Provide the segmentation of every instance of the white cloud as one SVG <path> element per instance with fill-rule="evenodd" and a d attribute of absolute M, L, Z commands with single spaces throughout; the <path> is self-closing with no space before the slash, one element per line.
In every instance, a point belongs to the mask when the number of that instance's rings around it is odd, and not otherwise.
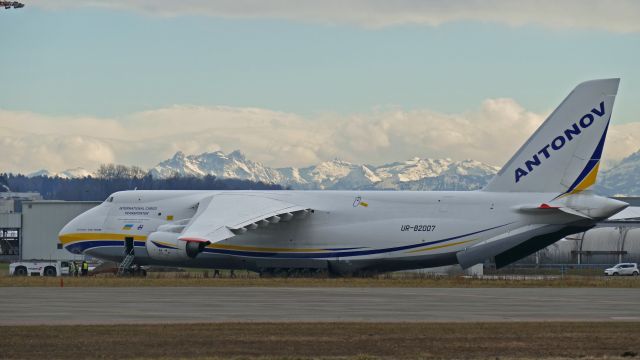
<path fill-rule="evenodd" d="M 94 170 L 102 163 L 113 162 L 150 167 L 180 150 L 190 154 L 219 150 L 227 152 L 240 148 L 251 159 L 273 166 L 305 166 L 336 157 L 359 163 L 381 164 L 386 162 L 404 160 L 415 156 L 436 158 L 473 159 L 500 166 L 506 161 L 541 123 L 546 115 L 529 112 L 512 99 L 490 99 L 484 101 L 478 109 L 458 114 L 447 114 L 426 110 L 379 109 L 372 112 L 348 115 L 324 114 L 309 118 L 290 113 L 256 108 L 177 106 L 135 113 L 116 119 L 81 117 L 52 117 L 26 112 L 0 111 L 0 171 L 29 172 L 43 168 L 53 171 L 59 171 L 80 166 Z M 611 127 L 605 151 L 606 158 L 610 161 L 618 160 L 637 150 L 640 145 L 640 122 Z"/>
<path fill-rule="evenodd" d="M 382 1 L 374 0 L 328 0 L 324 1 L 304 0 L 181 0 L 96 0 L 79 2 L 75 0 L 31 0 L 28 5 L 49 8 L 82 7 L 86 6 L 136 11 L 159 16 L 199 15 L 229 18 L 269 18 L 328 24 L 353 24 L 359 26 L 373 28 L 400 25 L 415 25 L 438 26 L 445 23 L 464 21 L 474 21 L 488 23 L 499 23 L 511 26 L 536 25 L 551 28 L 571 28 L 598 29 L 622 33 L 640 31 L 640 2 L 633 0 L 542 0 L 538 1 L 516 0 L 477 0 L 469 1 L 413 0 Z"/>
<path fill-rule="evenodd" d="M 0 147 L 1 151 L 0 168 L 2 172 L 22 172 L 26 173 L 42 168 L 59 170 L 79 166 L 91 169 L 102 163 L 111 163 L 116 161 L 112 145 L 107 143 L 101 139 L 76 135 L 63 136 L 52 134 L 25 134 L 21 136 L 14 133 L 8 136 L 0 136 Z M 13 129 L 0 128 L 3 134 L 11 134 Z"/>
<path fill-rule="evenodd" d="M 604 152 L 605 161 L 604 163 L 605 167 L 609 166 L 634 152 L 638 151 L 640 147 L 640 123 L 636 122 L 612 126 L 611 126 L 608 132 Z"/>

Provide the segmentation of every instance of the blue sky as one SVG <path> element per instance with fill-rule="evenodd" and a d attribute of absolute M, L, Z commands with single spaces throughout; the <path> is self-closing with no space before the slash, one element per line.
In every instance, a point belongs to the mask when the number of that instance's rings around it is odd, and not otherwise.
<path fill-rule="evenodd" d="M 450 113 L 475 108 L 484 98 L 511 97 L 533 111 L 547 111 L 577 83 L 587 79 L 618 76 L 623 78 L 616 114 L 619 122 L 637 121 L 640 110 L 640 74 L 637 67 L 640 56 L 640 35 L 578 29 L 547 29 L 533 25 L 515 28 L 504 25 L 472 22 L 457 22 L 435 27 L 412 25 L 367 29 L 352 25 L 327 25 L 267 19 L 249 19 L 233 20 L 200 16 L 160 17 L 123 11 L 92 9 L 44 10 L 28 7 L 13 13 L 3 12 L 0 35 L 3 46 L 0 79 L 5 89 L 2 98 L 2 108 L 34 111 L 47 114 L 83 114 L 111 116 L 176 104 L 252 106 L 303 113 L 330 111 L 345 113 L 365 111 L 377 106 L 396 105 L 405 108 L 429 108 Z"/>
<path fill-rule="evenodd" d="M 233 16 L 193 12 L 161 15 L 147 10 L 149 6 L 142 1 L 142 9 L 126 5 L 91 7 L 72 5 L 51 8 L 37 3 L 19 10 L 8 10 L 0 12 L 0 83 L 3 89 L 0 106 L 5 113 L 28 112 L 43 118 L 89 117 L 126 124 L 137 113 L 179 106 L 253 108 L 282 112 L 318 122 L 328 114 L 332 117 L 375 117 L 381 111 L 426 111 L 441 114 L 463 114 L 480 110 L 487 99 L 509 98 L 528 112 L 546 115 L 579 82 L 593 78 L 622 77 L 614 115 L 614 125 L 640 122 L 640 61 L 640 31 L 576 26 L 551 26 L 535 22 L 514 25 L 505 20 L 486 22 L 461 18 L 435 25 L 411 22 L 380 26 L 373 26 L 340 18 L 323 21 L 289 14 L 285 16 Z M 321 160 L 324 156 L 341 156 L 338 148 L 333 152 L 299 162 Z M 115 154 L 113 161 L 130 162 L 134 158 Z M 348 153 L 353 161 L 371 161 Z M 175 148 L 158 153 L 159 160 Z M 432 155 L 413 149 L 416 156 Z M 214 135 L 210 143 L 221 143 Z M 152 165 L 156 158 L 142 161 Z M 410 156 L 410 150 L 396 156 Z M 194 151 L 208 150 L 195 147 Z"/>

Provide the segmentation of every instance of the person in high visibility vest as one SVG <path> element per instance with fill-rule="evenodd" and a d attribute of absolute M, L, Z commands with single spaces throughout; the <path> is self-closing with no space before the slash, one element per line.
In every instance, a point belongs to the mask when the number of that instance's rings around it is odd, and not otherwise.
<path fill-rule="evenodd" d="M 86 276 L 88 275 L 88 271 L 89 267 L 87 262 L 85 261 L 83 261 L 82 264 L 82 269 L 81 267 L 82 272 L 82 276 Z"/>

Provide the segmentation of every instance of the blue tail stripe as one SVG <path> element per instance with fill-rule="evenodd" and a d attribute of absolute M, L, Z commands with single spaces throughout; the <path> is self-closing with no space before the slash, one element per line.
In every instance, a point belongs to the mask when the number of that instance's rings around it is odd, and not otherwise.
<path fill-rule="evenodd" d="M 609 121 L 606 126 L 600 140 L 587 164 L 575 181 L 563 195 L 572 191 L 576 188 L 593 169 L 598 163 L 601 159 L 606 137 L 608 131 Z"/>

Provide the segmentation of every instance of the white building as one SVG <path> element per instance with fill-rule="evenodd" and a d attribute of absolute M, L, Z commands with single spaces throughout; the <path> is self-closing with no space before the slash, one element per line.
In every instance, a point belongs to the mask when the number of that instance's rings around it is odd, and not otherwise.
<path fill-rule="evenodd" d="M 68 201 L 42 201 L 36 201 L 24 202 L 22 208 L 22 233 L 20 251 L 20 258 L 24 260 L 80 260 L 84 258 L 83 255 L 75 255 L 64 249 L 60 243 L 57 236 L 60 230 L 71 220 L 78 215 L 100 204 L 100 202 Z"/>

